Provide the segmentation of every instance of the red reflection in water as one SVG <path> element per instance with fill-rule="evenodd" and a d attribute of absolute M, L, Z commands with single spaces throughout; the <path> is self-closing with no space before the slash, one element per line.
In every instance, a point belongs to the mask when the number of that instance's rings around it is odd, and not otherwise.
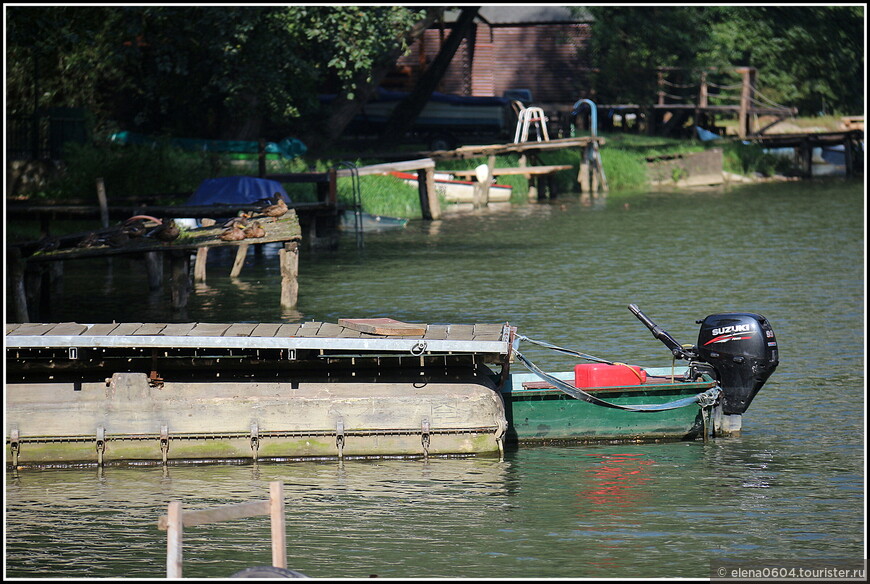
<path fill-rule="evenodd" d="M 602 532 L 595 540 L 596 557 L 589 559 L 589 567 L 601 574 L 609 574 L 626 569 L 625 544 L 622 537 L 609 533 L 614 522 L 622 529 L 636 526 L 637 522 L 624 516 L 635 507 L 645 504 L 651 494 L 647 485 L 652 479 L 647 468 L 656 462 L 643 454 L 634 453 L 602 454 L 584 454 L 598 459 L 584 469 L 584 478 L 576 495 L 581 517 L 591 512 L 607 515 L 608 520 L 602 522 L 600 517 L 583 521 L 586 530 L 593 532 Z"/>
<path fill-rule="evenodd" d="M 611 514 L 614 508 L 634 507 L 647 498 L 648 494 L 643 487 L 652 480 L 647 474 L 646 467 L 655 463 L 644 454 L 634 453 L 600 455 L 596 454 L 586 454 L 601 459 L 600 463 L 586 470 L 591 476 L 593 480 L 590 488 L 577 494 L 579 498 L 585 499 L 591 510 Z"/>

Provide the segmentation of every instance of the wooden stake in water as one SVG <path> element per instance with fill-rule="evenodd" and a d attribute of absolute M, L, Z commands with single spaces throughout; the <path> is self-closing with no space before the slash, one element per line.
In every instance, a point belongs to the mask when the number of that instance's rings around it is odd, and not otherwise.
<path fill-rule="evenodd" d="M 183 512 L 181 502 L 175 501 L 169 503 L 168 514 L 158 519 L 158 529 L 167 531 L 167 578 L 181 578 L 183 558 L 182 547 L 184 526 L 188 527 L 261 515 L 269 515 L 271 520 L 272 566 L 286 569 L 287 564 L 286 551 L 286 527 L 284 509 L 283 483 L 274 480 L 270 485 L 270 500 L 257 501 L 228 505 L 204 510 Z"/>

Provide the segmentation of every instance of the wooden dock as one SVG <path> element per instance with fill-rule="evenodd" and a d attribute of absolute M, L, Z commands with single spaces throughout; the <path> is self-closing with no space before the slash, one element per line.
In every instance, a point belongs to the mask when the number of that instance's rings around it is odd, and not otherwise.
<path fill-rule="evenodd" d="M 698 72 L 676 67 L 658 67 L 657 72 L 657 89 L 654 103 L 597 104 L 597 117 L 603 130 L 612 132 L 617 126 L 614 118 L 622 117 L 622 130 L 639 131 L 641 119 L 647 134 L 672 137 L 694 137 L 694 125 L 712 131 L 717 117 L 737 118 L 737 135 L 740 139 L 763 134 L 777 123 L 797 115 L 798 109 L 773 102 L 758 90 L 757 71 L 754 67 L 738 67 L 730 70 L 714 68 Z M 761 127 L 756 123 L 759 118 L 768 118 L 773 120 Z M 635 122 L 629 123 L 628 118 L 633 118 Z"/>
<path fill-rule="evenodd" d="M 254 205 L 219 205 L 199 206 L 177 205 L 110 205 L 101 180 L 96 181 L 100 205 L 59 205 L 7 204 L 7 214 L 14 217 L 39 217 L 45 239 L 7 247 L 9 283 L 14 301 L 12 319 L 25 323 L 40 312 L 38 303 L 47 304 L 45 293 L 59 277 L 62 261 L 127 254 L 143 255 L 151 289 L 157 289 L 163 285 L 162 254 L 171 257 L 171 303 L 175 310 L 186 306 L 191 288 L 189 273 L 191 252 L 196 252 L 196 264 L 193 276 L 198 281 L 205 280 L 205 258 L 209 248 L 231 246 L 237 248 L 236 260 L 229 276 L 238 277 L 250 244 L 284 243 L 279 259 L 282 277 L 280 304 L 282 308 L 294 308 L 298 298 L 298 258 L 301 243 L 307 241 L 312 248 L 318 240 L 337 241 L 338 219 L 344 208 L 337 201 L 336 186 L 338 178 L 384 174 L 394 171 L 417 171 L 423 219 L 438 219 L 442 215 L 434 183 L 434 160 L 425 158 L 361 167 L 334 168 L 322 173 L 266 174 L 265 178 L 287 183 L 309 182 L 317 185 L 320 201 L 309 203 L 290 203 L 288 213 L 278 222 L 262 219 L 266 233 L 265 237 L 232 242 L 219 239 L 223 228 L 212 221 L 236 216 L 240 212 L 256 212 L 260 208 Z M 70 247 L 49 251 L 39 249 L 53 239 L 75 240 L 89 234 L 50 238 L 50 220 L 59 216 L 98 217 L 102 219 L 103 229 L 94 231 L 95 236 L 118 229 L 108 225 L 109 219 L 125 220 L 138 214 L 161 218 L 197 218 L 210 226 L 187 231 L 175 241 L 167 243 L 139 238 L 115 247 L 103 244 L 86 247 Z"/>
<path fill-rule="evenodd" d="M 51 265 L 60 266 L 63 261 L 124 255 L 140 255 L 144 257 L 150 287 L 157 290 L 163 283 L 163 256 L 169 256 L 171 268 L 171 304 L 176 309 L 186 307 L 192 285 L 190 276 L 191 256 L 195 251 L 202 259 L 209 248 L 231 246 L 246 252 L 248 244 L 281 243 L 283 247 L 279 253 L 279 261 L 282 277 L 280 303 L 282 307 L 291 308 L 296 305 L 298 297 L 298 259 L 301 231 L 297 215 L 292 209 L 279 219 L 268 217 L 258 218 L 265 230 L 264 237 L 231 242 L 220 239 L 223 227 L 212 222 L 212 226 L 183 231 L 175 240 L 167 242 L 145 237 L 133 238 L 115 247 L 106 243 L 83 247 L 72 246 L 53 250 L 33 250 L 36 242 L 15 246 L 7 246 L 6 256 L 13 308 L 11 319 L 20 322 L 30 322 L 30 303 L 40 299 L 43 286 L 50 287 L 49 281 L 53 273 Z M 84 238 L 89 234 L 79 234 L 66 239 Z M 209 211 L 212 216 L 219 211 L 212 207 Z M 117 228 L 108 228 L 94 233 L 107 232 Z"/>
<path fill-rule="evenodd" d="M 55 323 L 6 325 L 6 443 L 13 466 L 64 463 L 108 464 L 128 461 L 164 465 L 171 461 L 321 457 L 501 453 L 507 424 L 495 374 L 485 364 L 502 365 L 500 380 L 507 379 L 514 328 L 504 324 L 414 324 L 382 319 L 349 319 L 334 323 Z"/>
<path fill-rule="evenodd" d="M 600 146 L 606 142 L 603 138 L 595 136 L 578 137 L 502 144 L 464 146 L 448 151 L 434 151 L 427 154 L 435 161 L 478 158 L 487 158 L 487 176 L 492 177 L 504 174 L 524 174 L 531 180 L 536 178 L 536 184 L 530 184 L 529 199 L 543 199 L 546 191 L 553 195 L 552 185 L 547 183 L 554 173 L 565 170 L 564 166 L 556 165 L 545 165 L 541 163 L 540 154 L 544 152 L 575 148 L 579 149 L 581 164 L 577 179 L 580 192 L 585 196 L 595 196 L 599 193 L 608 191 L 608 187 L 599 152 Z M 506 169 L 496 168 L 496 155 L 516 154 L 520 156 L 519 167 Z"/>
<path fill-rule="evenodd" d="M 80 366 L 88 350 L 113 349 L 120 358 L 137 358 L 153 349 L 158 350 L 161 359 L 195 350 L 204 350 L 212 357 L 222 351 L 238 356 L 271 350 L 288 352 L 299 352 L 291 360 L 300 360 L 303 355 L 322 356 L 374 354 L 415 357 L 438 355 L 476 354 L 500 364 L 510 352 L 511 328 L 505 324 L 422 324 L 412 331 L 389 327 L 366 333 L 364 322 L 383 319 L 342 319 L 343 324 L 318 322 L 292 323 L 102 323 L 92 324 L 70 323 L 6 323 L 7 364 L 14 360 L 23 362 L 36 353 L 42 359 L 76 360 Z M 82 353 L 71 356 L 70 349 L 82 349 Z"/>
<path fill-rule="evenodd" d="M 813 174 L 812 169 L 813 149 L 819 147 L 843 146 L 844 160 L 846 175 L 850 177 L 863 172 L 861 165 L 864 139 L 864 131 L 860 129 L 854 129 L 837 132 L 825 132 L 778 134 L 773 134 L 746 137 L 746 141 L 768 148 L 794 148 L 795 156 L 799 164 L 801 173 L 804 178 L 811 178 Z"/>

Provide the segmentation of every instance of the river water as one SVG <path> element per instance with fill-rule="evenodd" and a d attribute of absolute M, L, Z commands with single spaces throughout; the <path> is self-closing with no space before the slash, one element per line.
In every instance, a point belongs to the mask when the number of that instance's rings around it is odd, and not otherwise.
<path fill-rule="evenodd" d="M 779 340 L 781 364 L 744 416 L 743 436 L 685 443 L 525 447 L 507 451 L 505 457 L 359 460 L 128 468 L 7 469 L 5 489 L 5 576 L 26 578 L 165 577 L 166 535 L 155 526 L 173 499 L 192 509 L 267 498 L 269 480 L 285 483 L 288 567 L 317 578 L 632 578 L 707 578 L 720 562 L 865 560 L 865 191 L 862 181 L 827 179 L 703 191 L 614 194 L 588 207 L 565 195 L 557 202 L 411 224 L 403 231 L 367 234 L 361 251 L 350 234 L 335 251 L 303 252 L 300 259 L 300 298 L 297 310 L 282 312 L 276 248 L 251 253 L 238 281 L 230 281 L 231 253 L 211 253 L 208 282 L 197 286 L 184 313 L 170 313 L 166 291 L 149 294 L 144 267 L 126 259 L 83 261 L 65 268 L 63 297 L 55 303 L 51 321 L 335 322 L 338 318 L 390 317 L 414 323 L 510 323 L 526 336 L 611 359 L 651 366 L 670 364 L 669 353 L 625 307 L 632 302 L 682 343 L 694 343 L 699 319 L 716 312 L 749 311 L 768 316 Z M 224 577 L 250 566 L 271 564 L 267 516 L 187 529 L 184 535 L 185 577 Z M 546 369 L 570 369 L 574 363 L 562 355 L 529 345 L 523 352 Z"/>

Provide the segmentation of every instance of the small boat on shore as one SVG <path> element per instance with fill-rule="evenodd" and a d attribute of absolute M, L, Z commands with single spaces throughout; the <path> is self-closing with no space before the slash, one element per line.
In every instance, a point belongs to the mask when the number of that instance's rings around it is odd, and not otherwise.
<path fill-rule="evenodd" d="M 406 218 L 402 218 L 378 215 L 352 210 L 343 210 L 340 216 L 339 230 L 347 231 L 352 231 L 375 232 L 405 228 L 409 220 Z"/>
<path fill-rule="evenodd" d="M 741 415 L 778 364 L 776 340 L 767 318 L 751 313 L 714 314 L 703 320 L 696 347 L 681 345 L 630 304 L 631 310 L 687 367 L 647 368 L 609 361 L 525 337 L 509 324 L 437 325 L 406 323 L 387 318 L 339 320 L 338 324 L 206 323 L 6 324 L 6 435 L 8 460 L 15 466 L 67 464 L 166 464 L 170 462 L 286 460 L 303 458 L 503 454 L 507 442 L 690 440 L 740 432 Z M 521 343 L 531 343 L 592 362 L 575 365 L 573 373 L 544 373 L 519 348 Z M 512 362 L 524 365 L 529 373 L 510 372 Z"/>
<path fill-rule="evenodd" d="M 472 181 L 456 180 L 448 173 L 435 173 L 435 184 L 436 192 L 443 197 L 449 203 L 474 203 L 476 195 L 475 189 L 479 188 L 479 184 Z M 512 186 L 494 183 L 490 185 L 487 203 L 502 203 L 511 201 Z M 391 172 L 390 174 L 401 179 L 410 186 L 418 187 L 417 175 L 403 172 Z"/>

